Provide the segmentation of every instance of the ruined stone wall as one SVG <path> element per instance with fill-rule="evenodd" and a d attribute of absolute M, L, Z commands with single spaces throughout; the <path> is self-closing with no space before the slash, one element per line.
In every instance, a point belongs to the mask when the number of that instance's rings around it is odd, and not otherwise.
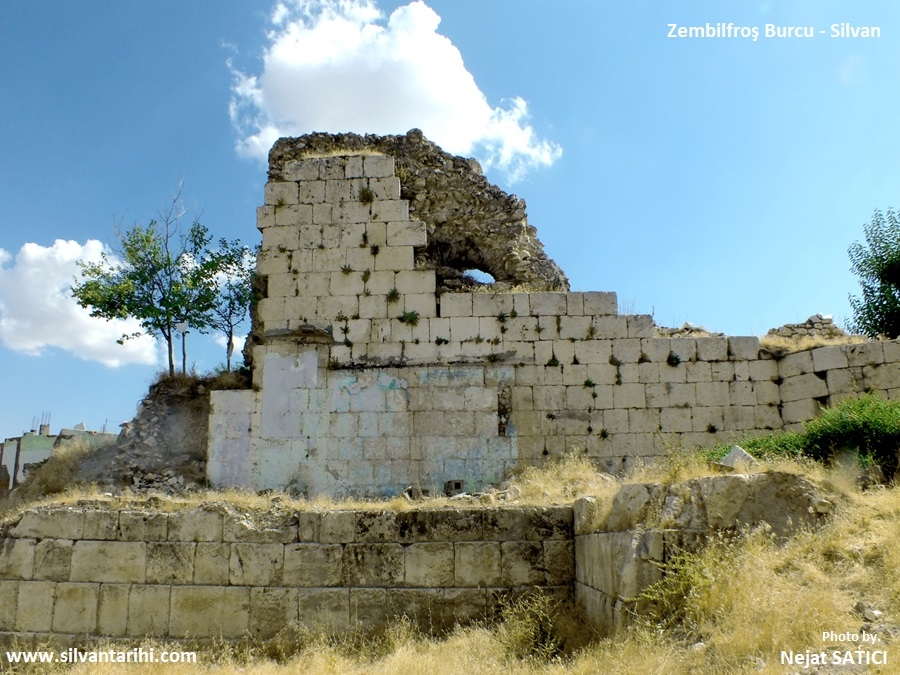
<path fill-rule="evenodd" d="M 268 637 L 293 622 L 312 630 L 375 632 L 402 614 L 438 631 L 466 622 L 492 616 L 499 602 L 510 594 L 536 587 L 568 600 L 575 566 L 571 507 L 419 510 L 391 512 L 361 511 L 288 512 L 274 510 L 263 516 L 238 513 L 221 505 L 168 513 L 153 510 L 104 508 L 100 506 L 38 508 L 5 525 L 0 553 L 0 636 L 13 637 L 76 636 L 206 638 Z"/>
<path fill-rule="evenodd" d="M 604 470 L 618 473 L 637 460 L 651 460 L 678 446 L 702 446 L 744 435 L 794 428 L 817 414 L 820 406 L 869 391 L 900 398 L 900 342 L 884 342 L 826 347 L 779 358 L 759 348 L 757 337 L 659 337 L 650 315 L 619 315 L 614 292 L 449 292 L 438 287 L 436 271 L 418 254 L 441 228 L 411 217 L 411 204 L 403 198 L 394 157 L 362 144 L 349 155 L 315 156 L 304 139 L 291 139 L 273 147 L 273 167 L 257 223 L 263 238 L 258 270 L 263 297 L 256 308 L 252 340 L 253 390 L 212 393 L 208 476 L 213 485 L 287 489 L 310 495 L 388 495 L 414 484 L 438 492 L 448 480 L 463 480 L 471 490 L 501 481 L 514 466 L 539 464 L 573 449 L 584 451 Z"/>
<path fill-rule="evenodd" d="M 607 514 L 593 497 L 580 498 L 574 505 L 576 572 L 574 587 L 576 600 L 589 622 L 607 634 L 614 633 L 630 623 L 646 609 L 649 601 L 640 595 L 649 587 L 663 578 L 666 563 L 671 563 L 676 555 L 699 551 L 715 533 L 729 535 L 751 530 L 764 522 L 773 536 L 783 539 L 795 532 L 815 527 L 833 510 L 833 505 L 819 495 L 816 487 L 801 477 L 786 473 L 772 472 L 705 477 L 667 486 L 659 484 L 627 484 L 620 487 Z"/>

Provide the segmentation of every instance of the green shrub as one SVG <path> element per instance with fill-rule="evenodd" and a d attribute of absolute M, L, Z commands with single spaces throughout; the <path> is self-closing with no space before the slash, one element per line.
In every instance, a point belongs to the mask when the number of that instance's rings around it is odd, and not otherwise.
<path fill-rule="evenodd" d="M 793 459 L 805 457 L 828 463 L 848 453 L 856 455 L 863 463 L 874 462 L 880 465 L 886 478 L 891 479 L 898 469 L 898 451 L 900 447 L 900 401 L 889 401 L 870 394 L 855 400 L 846 400 L 832 407 L 823 408 L 819 416 L 805 423 L 803 432 L 783 432 L 739 440 L 735 442 L 758 459 Z M 726 454 L 733 442 L 717 444 L 703 452 L 708 459 L 716 461 Z"/>
<path fill-rule="evenodd" d="M 820 416 L 806 423 L 803 435 L 806 455 L 819 460 L 828 461 L 839 455 L 849 452 L 857 454 L 860 458 L 878 463 L 889 480 L 898 468 L 898 449 L 900 445 L 900 401 L 888 401 L 873 395 L 867 395 L 859 399 L 845 401 L 834 407 L 823 409 Z"/>

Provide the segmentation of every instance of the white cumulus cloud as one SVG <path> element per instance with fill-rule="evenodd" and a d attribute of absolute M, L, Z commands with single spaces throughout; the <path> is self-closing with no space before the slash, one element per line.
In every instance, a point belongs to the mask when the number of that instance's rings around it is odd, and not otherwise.
<path fill-rule="evenodd" d="M 440 16 L 420 0 L 398 8 L 386 19 L 371 0 L 284 0 L 274 5 L 261 73 L 251 75 L 235 69 L 230 114 L 239 135 L 238 152 L 246 156 L 265 158 L 270 147 L 279 136 L 298 135 L 314 131 L 395 134 L 419 127 L 427 137 L 451 153 L 477 157 L 486 168 L 498 168 L 513 182 L 530 169 L 550 165 L 562 155 L 560 146 L 538 137 L 530 123 L 527 102 L 517 96 L 492 108 L 466 67 L 458 49 L 438 31 Z"/>
<path fill-rule="evenodd" d="M 86 360 L 96 361 L 111 367 L 134 363 L 151 365 L 159 362 L 157 341 L 147 336 L 126 341 L 121 346 L 115 342 L 124 334 L 130 334 L 140 330 L 139 322 L 133 319 L 108 321 L 91 317 L 89 310 L 79 306 L 71 296 L 70 289 L 80 271 L 76 263 L 80 260 L 98 262 L 104 249 L 103 243 L 89 239 L 83 246 L 75 241 L 56 240 L 52 246 L 46 247 L 33 243 L 24 244 L 14 258 L 7 251 L 0 249 L 0 343 L 10 349 L 32 355 L 39 355 L 47 348 L 60 348 Z"/>

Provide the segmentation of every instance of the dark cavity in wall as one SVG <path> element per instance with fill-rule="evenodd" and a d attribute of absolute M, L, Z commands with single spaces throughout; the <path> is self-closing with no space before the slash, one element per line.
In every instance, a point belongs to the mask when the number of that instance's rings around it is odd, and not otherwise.
<path fill-rule="evenodd" d="M 498 388 L 498 435 L 502 436 L 506 435 L 511 412 L 511 388 L 509 384 L 501 383 Z"/>

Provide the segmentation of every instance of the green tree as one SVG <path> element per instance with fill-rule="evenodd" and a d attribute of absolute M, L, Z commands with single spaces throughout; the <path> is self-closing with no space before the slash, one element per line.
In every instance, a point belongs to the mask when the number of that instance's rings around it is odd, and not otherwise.
<path fill-rule="evenodd" d="M 246 318 L 252 295 L 252 280 L 255 270 L 255 251 L 235 240 L 230 242 L 221 238 L 217 251 L 212 252 L 212 266 L 216 274 L 215 284 L 217 289 L 215 301 L 206 319 L 207 326 L 226 334 L 226 369 L 230 372 L 235 330 Z"/>
<path fill-rule="evenodd" d="M 182 233 L 179 223 L 183 213 L 180 190 L 168 207 L 146 226 L 137 224 L 119 236 L 121 250 L 115 260 L 103 253 L 100 263 L 79 262 L 83 280 L 72 286 L 72 295 L 80 305 L 91 310 L 91 315 L 109 320 L 133 317 L 139 320 L 143 330 L 121 336 L 120 343 L 146 333 L 166 341 L 170 376 L 175 374 L 174 339 L 180 323 L 202 332 L 206 329 L 209 315 L 216 303 L 217 289 L 215 284 L 217 259 L 209 254 L 210 235 L 204 226 L 195 221 L 186 233 Z M 185 367 L 186 356 L 183 349 L 182 369 Z"/>
<path fill-rule="evenodd" d="M 900 216 L 889 208 L 885 215 L 876 210 L 869 224 L 864 225 L 865 245 L 855 241 L 848 249 L 852 271 L 860 278 L 862 296 L 850 296 L 849 300 L 853 311 L 853 318 L 847 327 L 854 332 L 872 337 L 883 335 L 892 339 L 900 337 Z"/>

